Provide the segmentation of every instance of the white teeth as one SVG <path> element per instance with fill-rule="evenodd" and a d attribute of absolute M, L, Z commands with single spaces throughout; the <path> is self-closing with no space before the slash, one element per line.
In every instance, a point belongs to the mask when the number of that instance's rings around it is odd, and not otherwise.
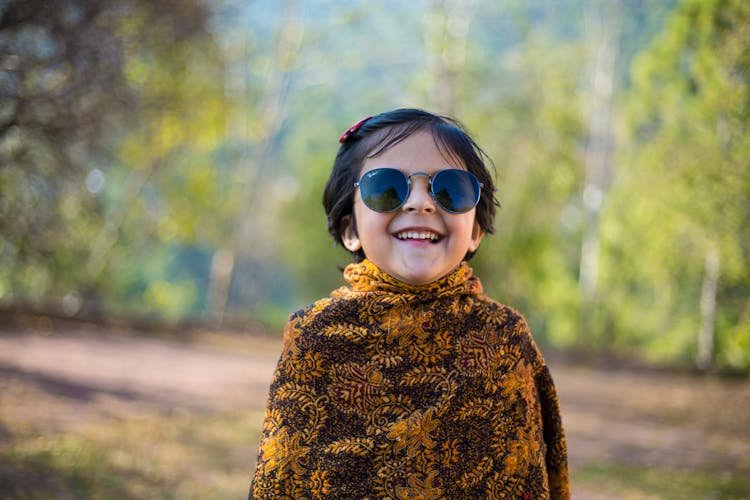
<path fill-rule="evenodd" d="M 409 239 L 415 239 L 424 240 L 437 241 L 440 237 L 437 233 L 428 232 L 404 231 L 396 235 L 400 240 Z"/>

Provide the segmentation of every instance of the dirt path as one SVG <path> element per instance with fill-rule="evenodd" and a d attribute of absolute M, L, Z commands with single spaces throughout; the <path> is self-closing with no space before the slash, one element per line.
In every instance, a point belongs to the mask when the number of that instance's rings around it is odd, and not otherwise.
<path fill-rule="evenodd" d="M 97 419 L 127 416 L 147 411 L 212 411 L 225 408 L 262 409 L 279 348 L 278 340 L 257 338 L 240 340 L 215 336 L 189 343 L 124 335 L 98 335 L 94 332 L 38 333 L 10 334 L 0 333 L 0 398 L 13 398 L 15 417 L 40 425 L 69 428 Z M 742 380 L 725 380 L 652 372 L 594 370 L 561 363 L 551 365 L 560 395 L 572 466 L 601 461 L 642 465 L 656 464 L 674 468 L 750 474 L 750 384 Z"/>
<path fill-rule="evenodd" d="M 0 397 L 13 397 L 17 404 L 18 417 L 47 426 L 66 428 L 108 416 L 121 417 L 153 410 L 168 412 L 181 410 L 210 411 L 240 407 L 261 408 L 264 404 L 279 348 L 276 341 L 268 339 L 248 340 L 237 345 L 215 342 L 186 343 L 127 335 L 98 335 L 93 332 L 57 333 L 53 334 L 0 334 Z M 25 415 L 23 401 L 34 399 L 34 415 Z M 40 405 L 46 405 L 46 411 L 39 411 Z"/>
<path fill-rule="evenodd" d="M 601 461 L 644 466 L 654 465 L 659 467 L 750 474 L 750 383 L 743 381 L 649 372 L 595 370 L 558 364 L 553 370 L 561 401 L 573 465 Z"/>

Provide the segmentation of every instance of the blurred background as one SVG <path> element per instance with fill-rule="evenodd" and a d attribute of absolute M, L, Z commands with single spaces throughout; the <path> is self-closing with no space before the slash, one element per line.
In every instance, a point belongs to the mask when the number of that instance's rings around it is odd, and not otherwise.
<path fill-rule="evenodd" d="M 0 303 L 4 309 L 32 309 L 88 318 L 111 316 L 238 325 L 255 321 L 279 330 L 287 314 L 342 284 L 338 268 L 350 259 L 328 236 L 320 198 L 343 130 L 361 117 L 398 107 L 419 107 L 459 117 L 495 161 L 501 204 L 495 231 L 473 262 L 490 295 L 525 312 L 539 341 L 562 349 L 622 353 L 658 361 L 750 370 L 750 144 L 749 134 L 750 10 L 744 1 L 627 0 L 347 2 L 315 1 L 202 1 L 68 0 L 60 2 L 4 0 L 1 5 L 0 46 Z"/>
<path fill-rule="evenodd" d="M 652 367 L 678 367 L 746 377 L 750 369 L 750 5 L 744 0 L 427 0 L 410 1 L 250 0 L 0 0 L 0 322 L 33 315 L 105 324 L 263 332 L 276 339 L 288 314 L 343 284 L 339 270 L 350 258 L 328 235 L 321 197 L 343 130 L 362 117 L 398 107 L 418 107 L 458 117 L 494 161 L 500 202 L 495 234 L 486 238 L 472 264 L 489 295 L 524 312 L 543 350 L 596 360 L 621 359 Z"/>

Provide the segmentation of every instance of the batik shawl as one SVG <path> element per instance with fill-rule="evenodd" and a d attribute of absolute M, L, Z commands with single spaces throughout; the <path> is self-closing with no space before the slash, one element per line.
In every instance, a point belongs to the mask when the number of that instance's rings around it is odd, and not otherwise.
<path fill-rule="evenodd" d="M 256 471 L 251 487 L 250 498 L 462 499 L 535 498 L 569 498 L 566 447 L 555 389 L 547 367 L 521 314 L 484 296 L 481 284 L 466 263 L 444 278 L 425 286 L 411 286 L 397 281 L 366 260 L 343 270 L 349 287 L 340 288 L 327 297 L 292 315 L 285 330 L 282 354 L 271 385 Z"/>

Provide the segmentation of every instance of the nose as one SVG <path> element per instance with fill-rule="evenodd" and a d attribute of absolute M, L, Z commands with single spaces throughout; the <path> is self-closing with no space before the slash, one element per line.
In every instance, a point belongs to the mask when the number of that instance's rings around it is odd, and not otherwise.
<path fill-rule="evenodd" d="M 402 210 L 409 212 L 415 212 L 434 213 L 436 209 L 435 203 L 430 192 L 430 175 L 422 172 L 417 172 L 409 176 L 411 186 L 409 196 L 403 205 Z"/>

